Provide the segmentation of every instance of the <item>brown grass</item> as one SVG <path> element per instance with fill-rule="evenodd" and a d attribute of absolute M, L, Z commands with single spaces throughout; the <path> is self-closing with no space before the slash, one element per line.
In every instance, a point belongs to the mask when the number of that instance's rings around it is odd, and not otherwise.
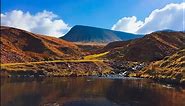
<path fill-rule="evenodd" d="M 178 52 L 172 55 L 167 57 L 162 60 L 151 63 L 148 67 L 146 67 L 142 70 L 136 73 L 133 73 L 129 75 L 131 76 L 137 76 L 141 77 L 157 79 L 161 79 L 170 81 L 171 80 L 176 82 L 177 83 L 181 83 L 185 84 L 185 49 L 183 49 Z"/>

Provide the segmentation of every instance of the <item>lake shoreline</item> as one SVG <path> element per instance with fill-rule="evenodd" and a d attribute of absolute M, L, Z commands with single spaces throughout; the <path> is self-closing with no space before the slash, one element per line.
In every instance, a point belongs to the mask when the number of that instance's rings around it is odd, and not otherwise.
<path fill-rule="evenodd" d="M 185 104 L 184 100 L 185 96 L 184 95 L 185 91 L 182 87 L 178 86 L 173 86 L 165 84 L 159 84 L 152 80 L 139 78 L 131 78 L 127 77 L 122 79 L 112 79 L 105 77 L 41 77 L 36 78 L 1 78 L 1 98 L 3 106 L 20 106 L 20 102 L 22 104 L 36 106 L 52 105 L 71 106 L 117 106 L 125 104 L 128 105 L 139 105 L 139 106 L 144 104 L 152 106 L 159 106 L 161 103 L 161 106 L 179 105 L 180 106 Z"/>
<path fill-rule="evenodd" d="M 160 84 L 172 87 L 181 87 L 185 89 L 185 84 L 183 83 L 179 83 L 178 81 L 169 79 L 168 80 L 166 79 L 150 78 L 143 77 L 139 77 L 131 76 L 132 77 L 126 76 L 121 76 L 118 74 L 108 74 L 106 75 L 82 75 L 78 76 L 74 75 L 62 76 L 53 76 L 39 75 L 33 76 L 35 75 L 28 76 L 30 75 L 22 75 L 6 76 L 2 76 L 1 74 L 0 78 L 22 78 L 24 79 L 35 78 L 33 79 L 37 78 L 35 79 L 40 78 L 82 78 L 80 77 L 87 78 L 92 78 L 99 79 L 97 78 L 110 79 L 149 79 L 159 84 Z"/>
<path fill-rule="evenodd" d="M 181 83 L 181 82 L 174 79 L 171 79 L 167 78 L 169 79 L 162 78 L 164 79 L 160 78 L 154 78 L 150 77 L 152 78 L 146 77 L 132 76 L 130 77 L 141 78 L 146 79 L 150 79 L 160 84 L 171 85 L 172 86 L 176 86 L 174 87 L 179 86 L 185 88 L 185 83 Z"/>

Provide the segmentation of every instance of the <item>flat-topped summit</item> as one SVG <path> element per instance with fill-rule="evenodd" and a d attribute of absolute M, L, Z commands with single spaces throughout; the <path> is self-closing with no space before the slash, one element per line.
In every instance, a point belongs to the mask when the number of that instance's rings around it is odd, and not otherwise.
<path fill-rule="evenodd" d="M 142 35 L 133 34 L 119 31 L 115 31 L 107 29 L 100 28 L 88 26 L 79 25 L 75 25 L 77 26 L 72 27 L 70 31 L 62 37 L 61 38 L 68 41 L 77 42 L 95 42 L 102 43 L 102 42 L 106 43 L 116 41 L 128 40 L 136 38 L 142 37 Z"/>

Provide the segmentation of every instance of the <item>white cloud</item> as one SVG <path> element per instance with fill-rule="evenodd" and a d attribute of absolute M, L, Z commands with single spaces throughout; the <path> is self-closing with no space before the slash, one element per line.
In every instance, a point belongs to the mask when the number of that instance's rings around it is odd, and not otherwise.
<path fill-rule="evenodd" d="M 117 30 L 126 32 L 130 32 L 131 33 L 136 32 L 143 23 L 144 22 L 138 21 L 137 22 L 137 18 L 134 16 L 130 17 L 125 17 L 121 19 L 114 25 L 113 24 L 112 30 Z"/>
<path fill-rule="evenodd" d="M 115 30 L 130 32 L 135 33 L 149 33 L 154 31 L 166 29 L 179 30 L 185 30 L 185 17 L 183 16 L 185 13 L 185 2 L 178 4 L 169 4 L 165 6 L 165 7 L 161 9 L 157 9 L 153 11 L 152 12 L 148 17 L 146 17 L 144 21 L 139 21 L 135 16 L 123 18 L 118 21 L 115 25 L 113 25 L 112 29 Z"/>
<path fill-rule="evenodd" d="M 57 19 L 57 15 L 53 14 L 52 12 L 46 11 L 39 12 L 35 14 L 31 14 L 28 12 L 24 12 L 20 10 L 13 10 L 13 11 L 5 13 L 1 13 L 1 25 L 9 26 L 18 28 L 22 29 L 36 33 L 48 35 L 58 37 L 63 36 L 65 32 L 69 30 L 70 28 L 63 20 L 59 19 Z"/>

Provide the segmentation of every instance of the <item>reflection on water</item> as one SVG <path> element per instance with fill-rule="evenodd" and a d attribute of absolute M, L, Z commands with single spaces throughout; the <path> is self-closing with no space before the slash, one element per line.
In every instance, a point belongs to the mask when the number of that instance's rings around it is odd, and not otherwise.
<path fill-rule="evenodd" d="M 117 79 L 95 78 L 46 78 L 34 79 L 12 78 L 5 79 L 1 79 L 1 106 L 185 106 L 185 89 L 169 88 L 163 86 L 159 84 L 154 83 L 150 80 L 138 79 Z"/>

